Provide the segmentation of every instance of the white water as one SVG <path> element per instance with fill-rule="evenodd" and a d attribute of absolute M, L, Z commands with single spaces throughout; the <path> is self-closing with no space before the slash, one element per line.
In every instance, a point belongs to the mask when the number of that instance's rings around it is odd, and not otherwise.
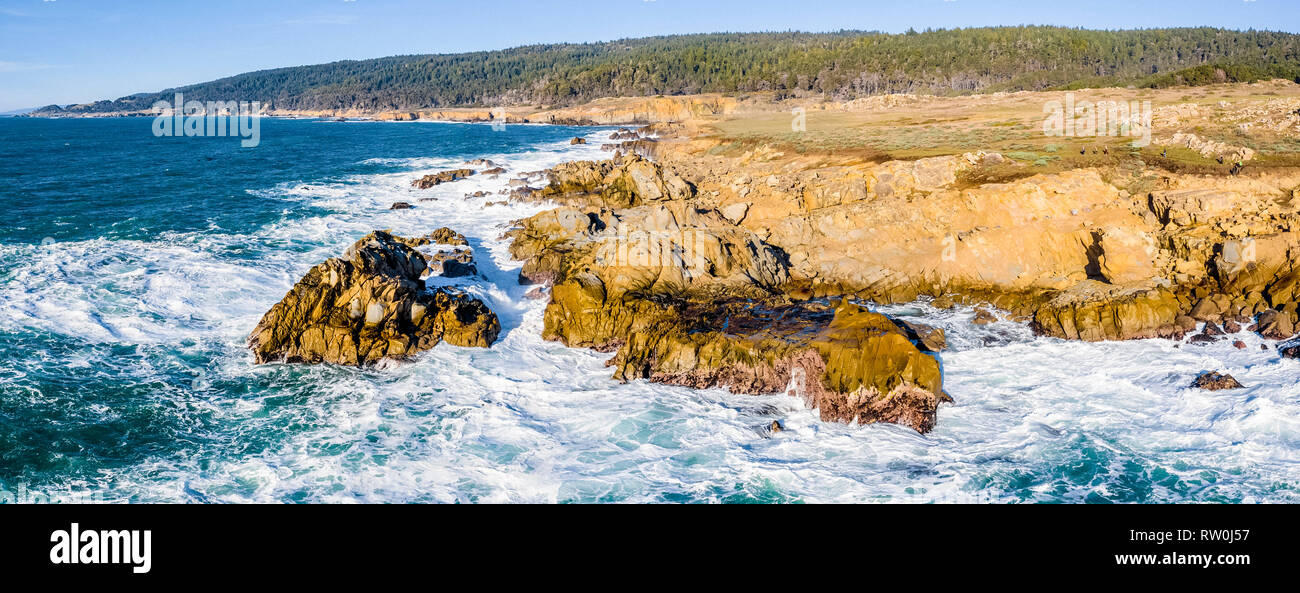
<path fill-rule="evenodd" d="M 1300 481 L 1300 364 L 1259 349 L 1260 339 L 1246 333 L 1205 347 L 1160 340 L 1093 344 L 1034 338 L 1024 325 L 1004 321 L 983 327 L 970 325 L 971 309 L 937 311 L 920 304 L 882 309 L 946 328 L 951 349 L 942 354 L 946 389 L 957 401 L 940 409 L 937 429 L 925 436 L 895 425 L 851 426 L 823 423 L 796 398 L 779 395 L 753 396 L 610 379 L 605 355 L 540 340 L 542 301 L 524 299 L 501 235 L 510 222 L 546 208 L 534 205 L 486 206 L 514 175 L 574 159 L 607 157 L 598 148 L 607 132 L 599 132 L 585 145 L 554 144 L 525 155 L 482 155 L 509 169 L 496 181 L 478 176 L 426 190 L 411 190 L 410 180 L 425 173 L 460 166 L 462 161 L 433 158 L 405 161 L 410 171 L 263 190 L 327 208 L 330 214 L 271 225 L 252 238 L 292 245 L 241 265 L 215 254 L 250 237 L 200 233 L 166 237 L 159 242 L 93 241 L 60 244 L 58 251 L 26 246 L 28 260 L 0 293 L 0 330 L 33 327 L 95 343 L 174 348 L 182 353 L 219 352 L 177 404 L 215 418 L 216 432 L 236 435 L 206 441 L 186 454 L 107 471 L 97 483 L 69 483 L 62 487 L 102 489 L 109 500 L 229 501 L 476 501 L 481 502 L 802 500 L 811 502 L 1033 500 L 1222 500 L 1295 502 Z M 502 340 L 488 350 L 440 345 L 414 362 L 367 370 L 254 364 L 242 341 L 260 317 L 306 270 L 377 227 L 412 237 L 448 225 L 468 236 L 485 279 L 464 284 L 501 316 Z M 1248 387 L 1237 391 L 1207 392 L 1187 388 L 1197 372 L 1226 370 Z M 98 348 L 58 363 L 97 366 L 111 356 Z M 781 419 L 788 430 L 772 435 L 761 427 Z M 246 394 L 220 385 L 265 385 Z M 413 202 L 413 210 L 388 211 L 394 201 Z M 141 382 L 167 369 L 139 368 Z M 462 195 L 481 190 L 493 195 L 465 200 Z M 1247 342 L 1246 350 L 1233 349 L 1233 338 Z"/>

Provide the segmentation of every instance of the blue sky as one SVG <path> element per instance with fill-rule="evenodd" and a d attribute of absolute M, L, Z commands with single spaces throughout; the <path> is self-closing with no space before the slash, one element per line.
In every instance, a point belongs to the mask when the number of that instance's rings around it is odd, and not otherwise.
<path fill-rule="evenodd" d="M 83 102 L 199 82 L 257 69 L 404 54 L 494 49 L 539 42 L 593 41 L 661 34 L 723 31 L 867 29 L 900 32 L 910 28 L 948 28 L 1008 24 L 1049 24 L 1103 29 L 1205 25 L 1300 32 L 1300 0 L 1038 0 L 901 0 L 887 1 L 849 0 L 458 0 L 454 1 L 380 0 L 0 0 L 0 111 L 58 103 Z"/>

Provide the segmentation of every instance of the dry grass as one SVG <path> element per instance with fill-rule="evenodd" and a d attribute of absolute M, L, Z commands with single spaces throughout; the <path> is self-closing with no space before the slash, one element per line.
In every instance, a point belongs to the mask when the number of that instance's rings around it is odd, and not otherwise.
<path fill-rule="evenodd" d="M 789 154 L 830 156 L 875 161 L 886 158 L 911 159 L 976 151 L 997 151 L 1023 165 L 975 173 L 975 177 L 992 180 L 1087 166 L 1111 166 L 1139 161 L 1174 171 L 1192 173 L 1226 173 L 1230 167 L 1189 149 L 1157 146 L 1134 148 L 1130 137 L 1049 137 L 1042 132 L 1046 102 L 1064 100 L 1064 92 L 1026 92 L 949 98 L 923 97 L 883 98 L 863 104 L 767 103 L 751 100 L 734 115 L 712 122 L 713 136 L 724 144 L 718 150 L 745 150 L 764 143 Z M 1104 89 L 1075 91 L 1077 100 L 1150 101 L 1154 109 L 1182 104 L 1195 105 L 1198 115 L 1164 125 L 1158 117 L 1154 137 L 1169 137 L 1175 132 L 1192 132 L 1203 138 L 1258 150 L 1253 168 L 1300 166 L 1300 135 L 1289 129 L 1280 131 L 1256 127 L 1247 132 L 1241 129 L 1242 118 L 1276 100 L 1300 99 L 1300 86 L 1285 80 L 1251 84 L 1229 84 L 1195 88 L 1151 89 Z M 806 131 L 792 131 L 792 108 L 805 107 Z"/>

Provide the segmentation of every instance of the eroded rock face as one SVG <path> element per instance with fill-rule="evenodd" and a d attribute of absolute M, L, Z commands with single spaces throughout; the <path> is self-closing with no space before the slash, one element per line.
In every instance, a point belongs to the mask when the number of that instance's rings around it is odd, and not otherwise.
<path fill-rule="evenodd" d="M 427 267 L 425 257 L 409 245 L 412 241 L 377 231 L 359 240 L 340 258 L 332 258 L 314 267 L 264 316 L 247 340 L 258 364 L 276 361 L 367 366 L 383 359 L 403 359 L 443 341 L 460 346 L 490 347 L 501 329 L 497 317 L 481 300 L 447 289 L 428 291 L 421 278 Z"/>

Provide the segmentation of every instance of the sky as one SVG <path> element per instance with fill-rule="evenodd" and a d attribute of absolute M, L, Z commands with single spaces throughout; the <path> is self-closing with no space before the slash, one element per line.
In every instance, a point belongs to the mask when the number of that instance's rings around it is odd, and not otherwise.
<path fill-rule="evenodd" d="M 1263 29 L 1300 32 L 1300 0 L 891 0 L 255 0 L 0 0 L 0 112 L 47 105 L 85 102 L 195 83 L 259 69 L 406 54 L 445 53 L 503 48 L 533 43 L 598 41 L 663 34 L 733 31 L 826 31 L 853 29 L 899 32 L 914 29 L 1036 24 L 1108 29 L 1211 25 L 1235 29 Z"/>

